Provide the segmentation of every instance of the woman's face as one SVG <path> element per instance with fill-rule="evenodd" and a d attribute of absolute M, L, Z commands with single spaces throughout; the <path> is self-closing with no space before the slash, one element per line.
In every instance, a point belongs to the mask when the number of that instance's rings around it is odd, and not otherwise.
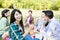
<path fill-rule="evenodd" d="M 6 14 L 5 12 L 5 16 L 8 17 L 10 16 L 10 12 L 9 10 Z"/>
<path fill-rule="evenodd" d="M 22 16 L 19 12 L 15 12 L 14 18 L 15 16 L 16 21 L 20 21 L 22 17 Z"/>

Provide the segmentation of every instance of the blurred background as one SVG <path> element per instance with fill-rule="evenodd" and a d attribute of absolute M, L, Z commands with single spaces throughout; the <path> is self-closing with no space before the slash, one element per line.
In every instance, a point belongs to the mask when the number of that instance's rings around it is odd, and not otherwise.
<path fill-rule="evenodd" d="M 28 14 L 28 10 L 31 9 L 33 11 L 33 15 L 35 19 L 35 23 L 37 19 L 40 18 L 41 14 L 41 11 L 44 10 L 53 10 L 55 17 L 56 18 L 58 19 L 56 20 L 60 20 L 60 0 L 0 0 L 0 19 L 1 17 L 1 12 L 2 10 L 7 8 L 8 9 L 12 10 L 12 9 L 16 8 L 22 11 L 23 15 L 23 20 L 25 21 L 26 18 Z"/>

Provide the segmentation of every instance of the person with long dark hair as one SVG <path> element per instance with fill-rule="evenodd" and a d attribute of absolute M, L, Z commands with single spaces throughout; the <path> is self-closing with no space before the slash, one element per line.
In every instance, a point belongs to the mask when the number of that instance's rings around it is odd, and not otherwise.
<path fill-rule="evenodd" d="M 1 20 L 0 21 L 0 37 L 2 37 L 4 39 L 7 35 L 6 36 L 9 26 L 8 18 L 10 15 L 10 11 L 8 9 L 4 9 L 1 14 L 2 16 Z"/>
<path fill-rule="evenodd" d="M 27 34 L 28 36 L 28 34 L 31 30 L 31 29 L 30 27 L 28 31 L 27 29 L 27 32 L 24 31 L 23 20 L 21 11 L 17 9 L 13 9 L 13 11 L 11 12 L 10 25 L 9 34 L 11 39 L 14 40 L 23 40 L 24 39 Z"/>

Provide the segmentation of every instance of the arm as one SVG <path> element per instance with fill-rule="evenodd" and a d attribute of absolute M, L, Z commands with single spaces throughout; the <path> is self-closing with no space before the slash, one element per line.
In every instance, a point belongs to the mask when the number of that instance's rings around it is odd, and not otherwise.
<path fill-rule="evenodd" d="M 0 24 L 1 28 L 0 29 L 3 30 L 5 30 L 6 24 L 7 19 L 6 18 L 2 18 L 0 21 Z M 5 29 L 3 29 L 3 28 L 4 28 Z"/>
<path fill-rule="evenodd" d="M 25 33 L 23 35 L 24 37 L 31 32 L 35 33 L 34 32 L 32 29 L 32 25 L 29 24 L 29 27 L 26 31 L 25 29 Z"/>
<path fill-rule="evenodd" d="M 35 25 L 31 24 L 32 30 L 31 29 L 30 34 L 37 34 L 41 31 L 38 31 L 38 29 Z"/>
<path fill-rule="evenodd" d="M 8 30 L 9 28 L 9 26 L 5 27 L 5 30 Z"/>
<path fill-rule="evenodd" d="M 29 23 L 29 27 L 26 32 L 26 29 L 25 32 L 23 35 L 23 37 L 24 37 L 29 34 L 32 30 L 32 28 L 30 24 Z"/>

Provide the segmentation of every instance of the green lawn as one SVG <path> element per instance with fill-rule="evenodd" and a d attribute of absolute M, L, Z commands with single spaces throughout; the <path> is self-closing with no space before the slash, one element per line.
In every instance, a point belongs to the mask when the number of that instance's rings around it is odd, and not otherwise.
<path fill-rule="evenodd" d="M 40 10 L 33 10 L 33 14 L 32 14 L 34 17 L 34 21 L 36 24 L 37 19 L 41 17 L 41 15 L 42 11 Z M 28 10 L 22 9 L 24 10 L 19 9 L 22 11 L 23 17 L 23 22 L 25 22 L 26 18 L 28 15 Z M 60 11 L 53 11 L 54 13 L 54 17 L 58 19 L 59 19 L 60 22 Z M 0 9 L 0 19 L 1 17 L 1 11 L 4 9 Z M 10 11 L 12 11 L 11 9 Z M 0 40 L 1 40 L 1 39 L 0 38 Z"/>

